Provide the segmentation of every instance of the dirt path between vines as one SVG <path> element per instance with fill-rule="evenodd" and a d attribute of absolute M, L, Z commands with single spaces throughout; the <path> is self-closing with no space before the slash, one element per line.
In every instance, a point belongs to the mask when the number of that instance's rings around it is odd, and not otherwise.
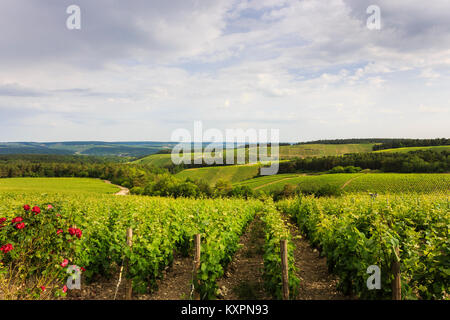
<path fill-rule="evenodd" d="M 363 175 L 359 175 L 357 176 L 352 178 L 345 182 L 341 187 L 341 189 L 343 189 L 352 182 L 356 179 L 362 176 Z"/>
<path fill-rule="evenodd" d="M 235 254 L 233 259 L 227 267 L 223 278 L 218 281 L 219 291 L 219 299 L 224 300 L 267 300 L 272 298 L 266 293 L 264 289 L 263 271 L 264 263 L 263 259 L 264 233 L 262 223 L 258 216 L 249 224 L 247 232 L 241 237 L 240 243 L 242 246 Z"/>
<path fill-rule="evenodd" d="M 123 187 L 119 185 L 113 185 L 119 187 L 120 189 L 121 190 L 113 195 L 121 195 L 119 196 L 125 195 L 129 195 L 130 192 L 128 188 Z M 108 184 L 112 184 L 111 181 L 107 180 L 104 180 L 104 182 Z"/>
<path fill-rule="evenodd" d="M 190 298 L 192 278 L 193 262 L 193 256 L 183 257 L 175 254 L 173 265 L 164 271 L 162 280 L 157 280 L 158 288 L 154 293 L 142 295 L 138 298 L 144 300 L 189 300 Z"/>
<path fill-rule="evenodd" d="M 163 278 L 156 281 L 157 287 L 154 292 L 145 294 L 140 294 L 133 292 L 132 299 L 135 300 L 184 300 L 189 299 L 190 291 L 192 264 L 192 257 L 183 257 L 176 255 L 172 266 L 167 268 L 162 272 Z M 69 290 L 67 300 L 114 300 L 116 290 L 119 280 L 120 269 L 118 265 L 112 277 L 108 278 L 100 276 L 95 277 L 92 283 L 86 284 L 82 281 L 81 290 Z M 116 300 L 124 300 L 126 296 L 126 280 L 123 276 L 117 291 Z"/>
<path fill-rule="evenodd" d="M 289 218 L 286 217 L 285 223 L 287 224 L 291 232 L 293 238 L 293 242 L 295 246 L 294 252 L 295 264 L 298 269 L 298 276 L 300 280 L 299 292 L 296 298 L 298 300 L 347 300 L 351 298 L 339 292 L 336 288 L 338 281 L 337 277 L 329 273 L 325 257 L 321 257 L 319 252 L 311 247 L 308 242 L 300 233 L 299 229 L 290 222 Z"/>

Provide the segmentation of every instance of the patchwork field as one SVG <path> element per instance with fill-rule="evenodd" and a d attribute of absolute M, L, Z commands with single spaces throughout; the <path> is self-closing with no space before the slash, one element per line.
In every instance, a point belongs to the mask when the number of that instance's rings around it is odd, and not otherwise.
<path fill-rule="evenodd" d="M 306 145 L 279 146 L 279 159 L 284 160 L 296 158 L 318 157 L 343 155 L 349 153 L 360 153 L 371 152 L 374 144 L 334 144 L 336 145 L 328 144 L 310 144 Z M 135 161 L 132 163 L 145 164 L 149 164 L 157 166 L 164 166 L 169 165 L 172 163 L 170 154 L 154 154 Z M 249 150 L 248 147 L 245 151 L 246 160 L 249 158 Z M 199 157 L 200 153 L 193 153 L 194 157 Z M 235 155 L 241 149 L 234 149 Z M 270 148 L 268 148 L 267 154 L 270 156 Z M 226 150 L 222 153 L 226 156 Z"/>
<path fill-rule="evenodd" d="M 0 179 L 0 193 L 9 192 L 23 192 L 60 193 L 76 193 L 111 194 L 118 192 L 120 189 L 114 185 L 108 184 L 99 179 L 79 178 L 6 178 L 4 179 Z"/>

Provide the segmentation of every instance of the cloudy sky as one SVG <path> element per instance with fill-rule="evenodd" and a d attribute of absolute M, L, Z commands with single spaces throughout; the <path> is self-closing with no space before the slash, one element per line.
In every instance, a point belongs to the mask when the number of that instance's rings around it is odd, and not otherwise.
<path fill-rule="evenodd" d="M 177 128 L 193 129 L 193 121 L 201 120 L 205 128 L 279 129 L 282 141 L 301 141 L 324 138 L 377 137 L 398 137 L 425 138 L 450 137 L 450 1 L 446 0 L 204 0 L 1 0 L 0 5 L 0 141 L 129 140 L 170 140 L 171 134 Z M 68 30 L 66 8 L 73 3 L 81 7 L 81 30 Z M 366 9 L 373 3 L 381 8 L 381 30 L 368 30 Z"/>

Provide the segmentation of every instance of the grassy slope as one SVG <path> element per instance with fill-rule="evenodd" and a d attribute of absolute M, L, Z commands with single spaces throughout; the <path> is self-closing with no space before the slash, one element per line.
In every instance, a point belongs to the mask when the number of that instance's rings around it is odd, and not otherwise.
<path fill-rule="evenodd" d="M 399 148 L 387 149 L 375 151 L 373 152 L 379 153 L 377 152 L 390 153 L 405 153 L 413 151 L 424 150 L 443 151 L 450 151 L 450 146 L 428 146 L 426 147 L 411 147 Z"/>
<path fill-rule="evenodd" d="M 221 179 L 230 181 L 233 183 L 253 178 L 258 174 L 260 165 L 238 165 L 234 166 L 227 166 L 213 167 L 197 168 L 184 170 L 175 175 L 176 177 L 184 179 L 187 178 L 198 179 L 207 181 L 210 185 L 214 185 L 217 181 Z"/>
<path fill-rule="evenodd" d="M 106 194 L 110 194 L 118 192 L 120 189 L 113 185 L 104 183 L 103 180 L 86 178 L 7 178 L 3 179 L 0 179 L 0 192 L 22 192 L 63 193 L 83 193 Z"/>
<path fill-rule="evenodd" d="M 154 154 L 137 160 L 131 163 L 139 164 L 154 165 L 154 166 L 163 167 L 172 164 L 171 154 Z M 198 158 L 199 157 L 197 153 L 192 153 L 191 155 L 192 159 Z"/>
<path fill-rule="evenodd" d="M 287 173 L 289 174 L 282 174 L 266 176 L 263 176 L 247 180 L 241 181 L 237 183 L 233 184 L 236 186 L 247 186 L 253 189 L 258 189 L 265 185 L 271 184 L 281 180 L 288 180 L 301 176 L 297 174 Z M 289 180 L 285 182 L 289 183 Z"/>

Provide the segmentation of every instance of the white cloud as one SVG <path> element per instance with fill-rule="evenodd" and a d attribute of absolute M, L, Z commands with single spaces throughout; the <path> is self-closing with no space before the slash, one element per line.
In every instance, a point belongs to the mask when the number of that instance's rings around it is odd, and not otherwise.
<path fill-rule="evenodd" d="M 433 116 L 448 112 L 450 97 L 450 23 L 444 13 L 450 11 L 450 2 L 437 0 L 430 3 L 414 0 L 402 5 L 386 0 L 379 1 L 383 22 L 382 30 L 375 32 L 368 30 L 365 23 L 368 1 L 344 0 L 315 1 L 311 0 L 192 1 L 188 0 L 119 2 L 114 6 L 103 6 L 104 1 L 78 1 L 86 18 L 80 33 L 70 33 L 59 26 L 60 10 L 69 1 L 62 1 L 55 5 L 49 0 L 31 4 L 21 0 L 7 0 L 0 3 L 0 10 L 6 18 L 0 21 L 0 28 L 8 28 L 0 43 L 0 132 L 5 140 L 80 140 L 117 139 L 119 130 L 123 140 L 168 140 L 172 130 L 182 125 L 190 128 L 193 120 L 203 120 L 213 127 L 221 128 L 243 126 L 279 128 L 283 140 L 375 136 L 448 136 L 448 118 Z M 32 134 L 20 129 L 36 121 L 46 124 Z M 422 129 L 417 131 L 413 125 L 419 123 Z"/>

